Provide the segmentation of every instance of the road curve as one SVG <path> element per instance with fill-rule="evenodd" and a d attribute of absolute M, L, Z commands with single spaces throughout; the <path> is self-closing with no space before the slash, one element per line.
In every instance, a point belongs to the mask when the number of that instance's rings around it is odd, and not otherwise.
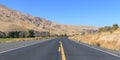
<path fill-rule="evenodd" d="M 58 51 L 60 45 L 59 44 L 60 40 L 62 43 L 62 44 L 64 51 L 66 59 L 67 60 L 120 60 L 120 58 L 109 54 L 105 53 L 102 52 L 88 47 L 77 43 L 66 38 L 59 38 L 51 40 L 50 40 L 43 42 L 38 43 L 30 46 L 26 47 L 11 51 L 0 54 L 0 60 L 61 60 L 61 55 Z"/>

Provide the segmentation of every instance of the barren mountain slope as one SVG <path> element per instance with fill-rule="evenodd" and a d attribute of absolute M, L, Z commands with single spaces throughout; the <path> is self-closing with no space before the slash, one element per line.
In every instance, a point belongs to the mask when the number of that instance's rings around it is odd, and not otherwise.
<path fill-rule="evenodd" d="M 64 25 L 52 22 L 43 18 L 32 16 L 28 14 L 26 14 L 13 10 L 10 9 L 2 5 L 0 5 L 0 31 L 17 31 L 15 30 L 20 31 L 18 30 L 23 31 L 30 29 L 32 29 L 38 31 L 49 31 L 54 34 L 62 34 L 66 33 L 69 34 L 73 34 L 83 32 L 89 31 L 93 30 L 93 31 L 98 29 L 96 27 L 86 26 L 76 26 Z"/>

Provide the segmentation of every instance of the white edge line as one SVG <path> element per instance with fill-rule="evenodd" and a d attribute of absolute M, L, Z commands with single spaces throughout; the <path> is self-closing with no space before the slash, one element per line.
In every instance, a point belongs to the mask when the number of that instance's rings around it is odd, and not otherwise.
<path fill-rule="evenodd" d="M 12 51 L 26 47 L 31 46 L 36 44 L 41 43 L 41 42 L 37 42 L 38 43 L 28 44 L 29 45 L 21 46 L 21 47 L 13 48 L 13 49 L 10 49 L 0 52 L 0 54 L 3 54 L 4 53 Z M 44 42 L 50 39 L 47 39 L 43 41 L 42 42 Z M 50 40 L 51 40 L 51 39 Z"/>
<path fill-rule="evenodd" d="M 120 57 L 119 55 L 112 53 L 106 51 L 93 47 L 91 47 L 83 43 L 74 41 L 75 42 L 84 46 L 86 46 L 93 49 L 100 51 L 104 53 L 106 53 L 116 57 Z"/>

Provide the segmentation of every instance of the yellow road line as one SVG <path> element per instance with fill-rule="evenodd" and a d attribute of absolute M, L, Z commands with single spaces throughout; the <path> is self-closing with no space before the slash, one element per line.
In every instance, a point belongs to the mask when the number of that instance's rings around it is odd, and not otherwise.
<path fill-rule="evenodd" d="M 63 46 L 61 41 L 58 43 L 60 43 L 60 47 L 59 47 L 58 51 L 61 52 L 62 60 L 66 60 L 66 59 Z"/>
<path fill-rule="evenodd" d="M 60 49 L 62 48 L 59 46 L 58 51 L 58 52 L 62 51 Z"/>

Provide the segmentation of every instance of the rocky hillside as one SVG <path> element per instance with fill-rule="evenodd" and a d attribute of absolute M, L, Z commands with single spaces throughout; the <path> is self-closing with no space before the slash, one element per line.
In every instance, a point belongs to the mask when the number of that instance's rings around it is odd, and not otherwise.
<path fill-rule="evenodd" d="M 0 5 L 0 31 L 4 32 L 9 31 L 25 31 L 29 29 L 31 29 L 37 31 L 41 31 L 39 32 L 44 31 L 50 31 L 52 35 L 53 34 L 66 34 L 64 33 L 69 34 L 74 34 L 82 32 L 89 32 L 87 33 L 91 32 L 95 32 L 97 29 L 96 27 L 86 26 L 76 26 L 64 25 L 52 22 L 43 18 L 37 17 L 27 14 L 22 13 L 15 10 L 10 9 L 2 5 Z"/>

